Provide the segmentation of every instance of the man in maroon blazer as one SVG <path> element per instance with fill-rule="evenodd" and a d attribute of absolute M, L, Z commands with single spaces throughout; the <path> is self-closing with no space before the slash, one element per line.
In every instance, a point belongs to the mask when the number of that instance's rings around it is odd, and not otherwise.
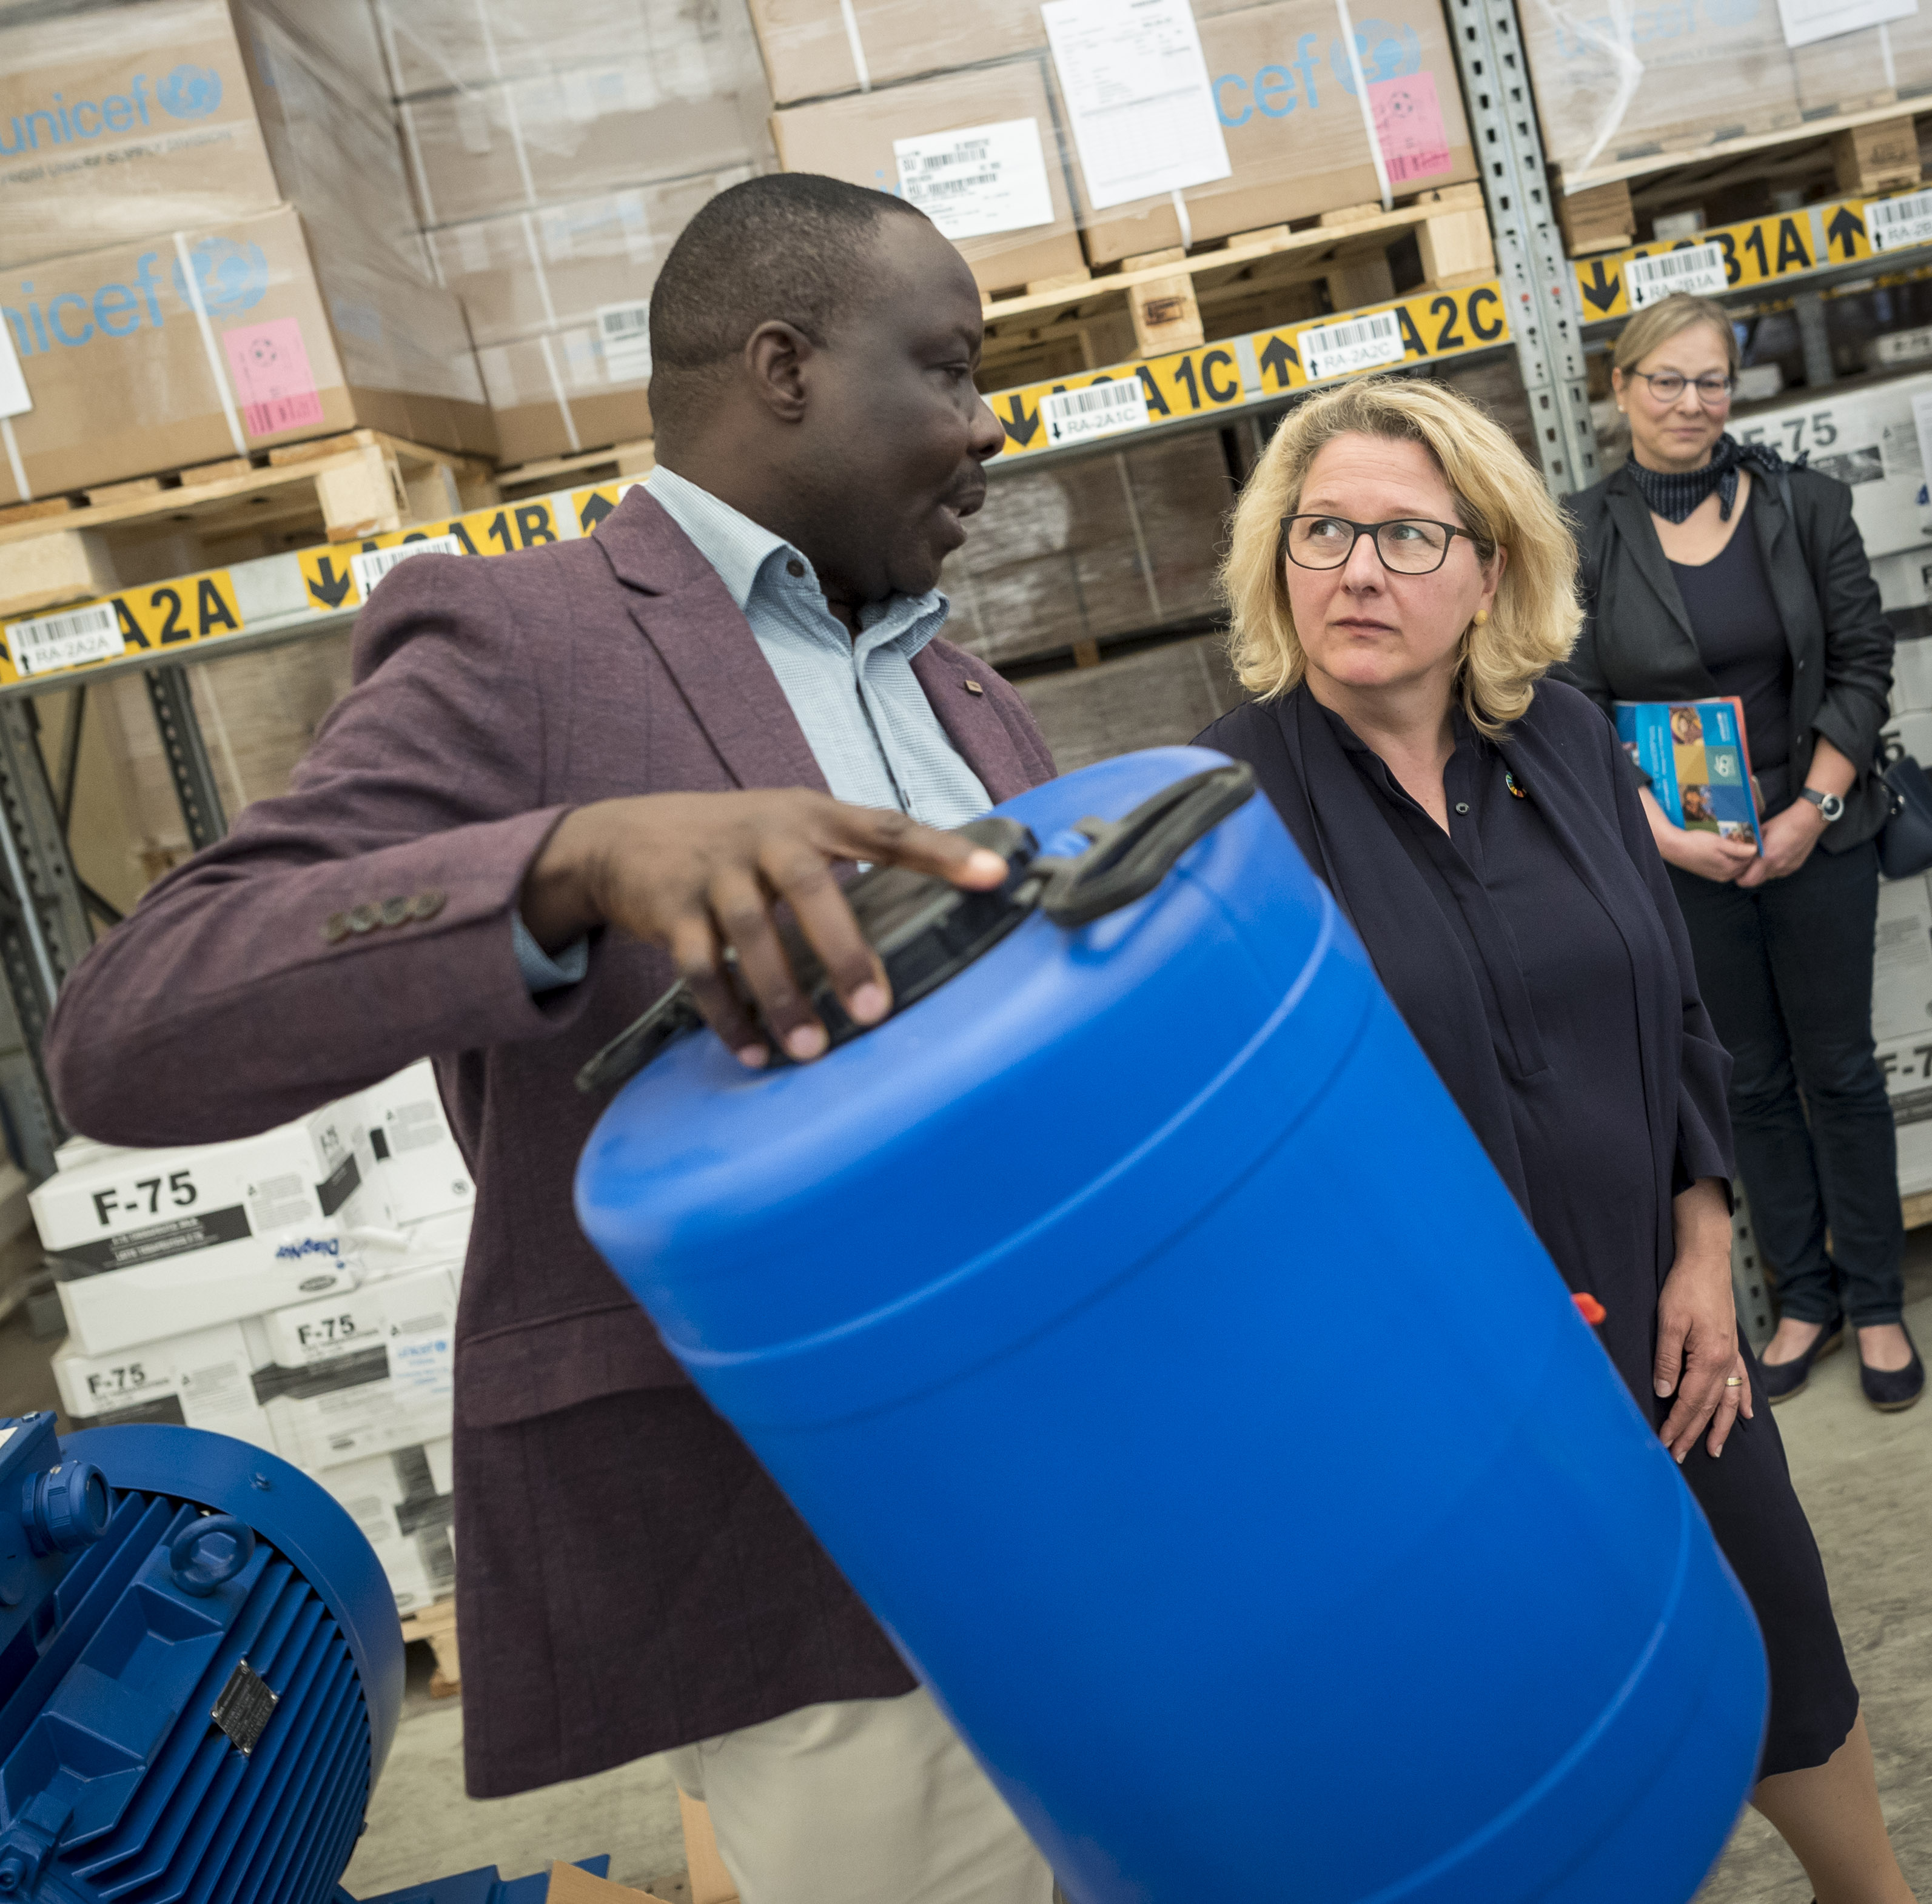
<path fill-rule="evenodd" d="M 894 861 L 985 885 L 1000 862 L 939 830 L 1051 775 L 1051 759 L 1022 702 L 984 665 L 939 639 L 938 568 L 980 502 L 1000 427 L 973 384 L 982 325 L 973 278 L 925 217 L 884 194 L 796 175 L 753 180 L 712 200 L 673 249 L 652 294 L 659 473 L 628 495 L 594 537 L 485 561 L 424 555 L 386 577 L 356 628 L 354 689 L 327 717 L 287 796 L 250 807 L 229 837 L 170 875 L 80 966 L 59 1003 L 46 1053 L 64 1113 L 76 1129 L 129 1146 L 218 1140 L 262 1129 L 431 1054 L 478 1186 L 456 1359 L 456 1524 L 467 1783 L 476 1796 L 501 1796 L 674 1747 L 679 1783 L 705 1798 L 747 1904 L 1046 1904 L 1046 1870 L 843 1579 L 741 1444 L 701 1400 L 574 1222 L 572 1171 L 599 1107 L 574 1090 L 575 1070 L 680 972 L 743 1062 L 764 1063 L 771 1033 L 807 1059 L 824 1044 L 773 938 L 772 905 L 790 901 L 862 1022 L 886 1009 L 883 980 L 838 891 L 838 862 Z M 727 946 L 764 1011 L 764 1030 L 722 973 Z"/>

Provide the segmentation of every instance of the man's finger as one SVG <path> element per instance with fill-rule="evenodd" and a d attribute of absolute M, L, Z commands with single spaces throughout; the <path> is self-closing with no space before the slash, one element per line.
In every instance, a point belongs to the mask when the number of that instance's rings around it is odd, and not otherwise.
<path fill-rule="evenodd" d="M 895 865 L 942 877 L 961 887 L 984 890 L 998 886 L 1008 875 L 1009 868 L 1002 856 L 956 834 L 923 825 L 898 812 L 841 804 L 836 809 L 833 843 L 838 856 L 873 863 Z"/>
<path fill-rule="evenodd" d="M 827 1036 L 793 973 L 779 937 L 765 889 L 748 871 L 734 865 L 721 869 L 713 877 L 709 897 L 717 931 L 736 952 L 739 976 L 789 1056 L 796 1061 L 806 1062 L 822 1054 L 827 1045 Z"/>
<path fill-rule="evenodd" d="M 722 962 L 720 947 L 707 919 L 694 914 L 674 926 L 668 947 L 700 1013 L 726 1046 L 748 1067 L 760 1068 L 769 1061 L 770 1052 L 765 1035 L 757 1026 Z"/>
<path fill-rule="evenodd" d="M 819 957 L 841 1001 L 856 1024 L 872 1024 L 884 1018 L 891 1006 L 890 987 L 883 967 L 860 931 L 842 889 L 823 859 L 802 847 L 796 852 L 769 854 L 762 870 L 775 892 L 790 904 L 798 924 Z"/>

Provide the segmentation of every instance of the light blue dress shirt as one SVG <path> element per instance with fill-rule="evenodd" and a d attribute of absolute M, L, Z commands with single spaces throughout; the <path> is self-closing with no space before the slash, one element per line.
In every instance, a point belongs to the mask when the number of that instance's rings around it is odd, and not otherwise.
<path fill-rule="evenodd" d="M 953 746 L 913 671 L 913 658 L 941 630 L 950 606 L 936 589 L 916 597 L 896 595 L 861 608 L 856 636 L 831 613 L 808 559 L 782 538 L 671 470 L 658 467 L 645 486 L 713 568 L 747 619 L 834 798 L 859 805 L 897 809 L 937 828 L 953 828 L 987 811 L 991 803 L 984 787 Z M 545 955 L 517 916 L 512 928 L 518 964 L 532 993 L 576 982 L 587 968 L 588 946 L 580 940 L 554 959 Z"/>

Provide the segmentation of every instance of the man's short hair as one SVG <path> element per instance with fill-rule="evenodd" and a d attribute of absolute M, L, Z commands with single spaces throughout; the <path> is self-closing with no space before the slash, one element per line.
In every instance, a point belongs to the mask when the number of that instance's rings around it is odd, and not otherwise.
<path fill-rule="evenodd" d="M 882 218 L 892 215 L 924 217 L 915 208 L 889 194 L 822 175 L 780 173 L 746 180 L 715 196 L 699 210 L 671 247 L 651 295 L 650 326 L 652 362 L 652 408 L 659 428 L 683 412 L 722 367 L 737 357 L 758 325 L 774 319 L 790 323 L 818 345 L 824 346 L 849 306 L 866 292 L 874 236 Z"/>

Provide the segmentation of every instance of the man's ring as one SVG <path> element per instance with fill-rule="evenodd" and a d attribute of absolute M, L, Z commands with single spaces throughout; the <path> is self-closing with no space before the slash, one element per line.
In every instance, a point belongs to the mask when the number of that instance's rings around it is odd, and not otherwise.
<path fill-rule="evenodd" d="M 1726 1387 L 1736 1387 L 1742 1385 L 1743 1378 L 1735 1376 L 1726 1378 L 1725 1384 Z"/>

